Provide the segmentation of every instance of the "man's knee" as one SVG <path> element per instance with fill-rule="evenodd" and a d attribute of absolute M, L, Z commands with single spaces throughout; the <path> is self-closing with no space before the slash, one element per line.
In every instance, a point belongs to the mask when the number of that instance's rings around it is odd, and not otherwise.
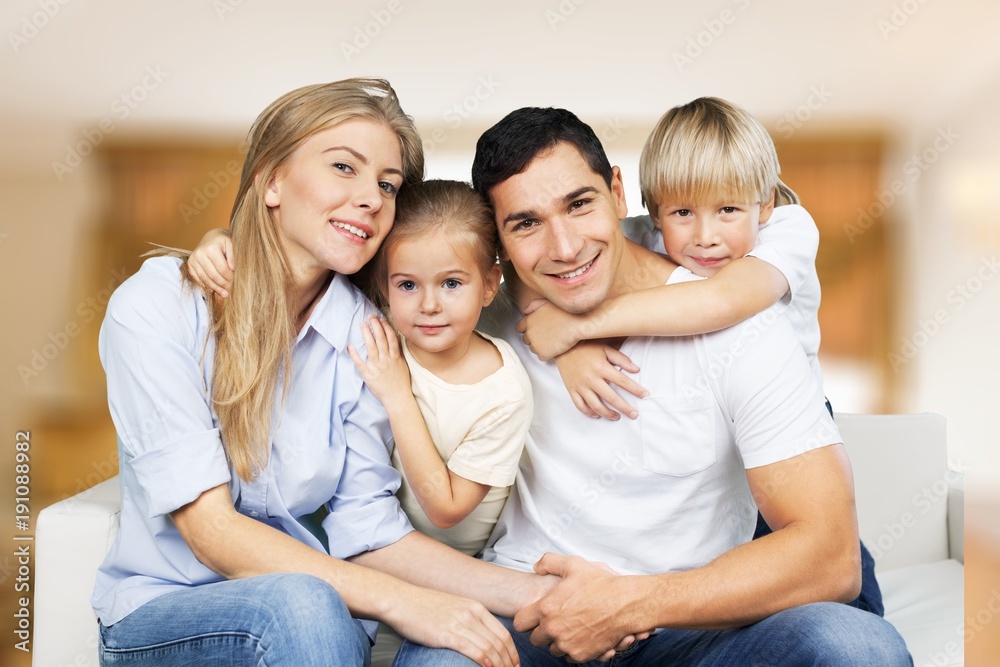
<path fill-rule="evenodd" d="M 805 664 L 837 666 L 856 665 L 878 665 L 886 667 L 898 667 L 912 666 L 913 662 L 902 638 L 892 625 L 879 616 L 844 605 L 835 603 L 817 603 L 787 610 L 761 622 L 773 620 L 776 644 L 780 645 L 777 635 L 783 635 L 789 639 L 795 637 L 798 648 L 813 655 Z"/>

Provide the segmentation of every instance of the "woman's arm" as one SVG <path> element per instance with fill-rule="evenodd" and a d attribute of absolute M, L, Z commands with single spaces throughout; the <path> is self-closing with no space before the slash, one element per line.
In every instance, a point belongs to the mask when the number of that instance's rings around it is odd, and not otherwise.
<path fill-rule="evenodd" d="M 412 640 L 427 646 L 453 648 L 481 664 L 517 665 L 516 652 L 507 632 L 481 603 L 408 583 L 378 570 L 333 558 L 311 548 L 282 532 L 239 513 L 234 509 L 227 484 L 203 492 L 195 501 L 170 514 L 181 535 L 202 564 L 228 579 L 247 577 L 279 572 L 299 572 L 313 575 L 325 581 L 337 591 L 354 616 L 384 621 Z M 396 557 L 411 560 L 415 571 L 436 569 L 440 549 L 404 550 L 390 549 Z M 445 578 L 438 576 L 424 581 L 439 583 Z M 377 559 L 371 561 L 373 565 L 381 564 Z"/>
<path fill-rule="evenodd" d="M 410 376 L 395 333 L 388 321 L 383 318 L 371 317 L 361 326 L 369 355 L 366 362 L 352 346 L 348 350 L 354 362 L 370 390 L 385 406 L 405 474 L 422 509 L 433 524 L 439 528 L 449 528 L 460 522 L 482 502 L 491 487 L 467 479 L 451 471 L 442 459 L 435 446 L 410 388 Z"/>

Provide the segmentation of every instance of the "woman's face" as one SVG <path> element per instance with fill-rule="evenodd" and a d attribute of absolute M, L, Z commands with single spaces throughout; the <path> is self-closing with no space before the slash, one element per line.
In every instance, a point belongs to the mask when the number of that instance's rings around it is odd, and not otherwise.
<path fill-rule="evenodd" d="M 403 181 L 401 150 L 398 136 L 385 124 L 363 118 L 353 118 L 314 134 L 296 150 L 267 186 L 264 203 L 270 208 L 294 278 L 299 281 L 313 279 L 328 270 L 346 274 L 354 274 L 370 260 L 392 226 L 395 210 L 395 197 Z"/>

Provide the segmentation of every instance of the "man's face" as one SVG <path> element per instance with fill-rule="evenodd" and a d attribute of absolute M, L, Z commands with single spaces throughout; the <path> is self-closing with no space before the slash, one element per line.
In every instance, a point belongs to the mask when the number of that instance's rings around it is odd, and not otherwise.
<path fill-rule="evenodd" d="M 523 285 L 567 312 L 580 313 L 590 311 L 614 292 L 616 274 L 625 244 L 619 222 L 627 213 L 620 173 L 615 166 L 610 190 L 599 175 L 592 170 L 575 147 L 563 142 L 535 157 L 526 170 L 496 185 L 490 194 L 505 256 L 513 265 Z"/>

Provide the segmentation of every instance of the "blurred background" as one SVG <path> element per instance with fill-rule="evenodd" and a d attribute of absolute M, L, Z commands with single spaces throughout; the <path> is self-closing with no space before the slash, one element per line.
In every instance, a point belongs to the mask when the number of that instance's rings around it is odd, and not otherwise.
<path fill-rule="evenodd" d="M 969 606 L 999 584 L 1000 538 L 993 508 L 1000 509 L 1000 455 L 993 411 L 999 406 L 997 335 L 1000 328 L 1000 41 L 1000 5 L 986 0 L 844 0 L 838 3 L 744 0 L 682 3 L 563 0 L 483 2 L 388 0 L 265 3 L 258 0 L 187 0 L 157 4 L 75 0 L 8 0 L 0 10 L 5 45 L 0 48 L 0 174 L 3 343 L 0 347 L 0 433 L 9 443 L 0 450 L 0 611 L 0 665 L 29 664 L 11 635 L 16 573 L 13 534 L 30 534 L 39 509 L 116 473 L 117 461 L 96 342 L 105 305 L 112 290 L 136 270 L 150 242 L 191 248 L 210 227 L 225 226 L 241 163 L 241 143 L 252 120 L 273 98 L 302 85 L 358 75 L 389 78 L 423 135 L 429 176 L 468 179 L 474 143 L 481 132 L 517 106 L 567 107 L 593 126 L 626 179 L 631 214 L 642 213 L 637 185 L 639 149 L 657 118 L 669 108 L 703 95 L 720 96 L 746 107 L 775 137 L 785 181 L 798 192 L 822 232 L 817 264 L 823 288 L 821 359 L 832 406 L 842 412 L 939 412 L 948 419 L 950 467 L 967 473 L 970 509 Z M 28 531 L 15 529 L 15 444 L 17 431 L 30 432 L 30 510 Z M 1000 620 L 968 644 L 968 664 L 999 653 Z"/>

